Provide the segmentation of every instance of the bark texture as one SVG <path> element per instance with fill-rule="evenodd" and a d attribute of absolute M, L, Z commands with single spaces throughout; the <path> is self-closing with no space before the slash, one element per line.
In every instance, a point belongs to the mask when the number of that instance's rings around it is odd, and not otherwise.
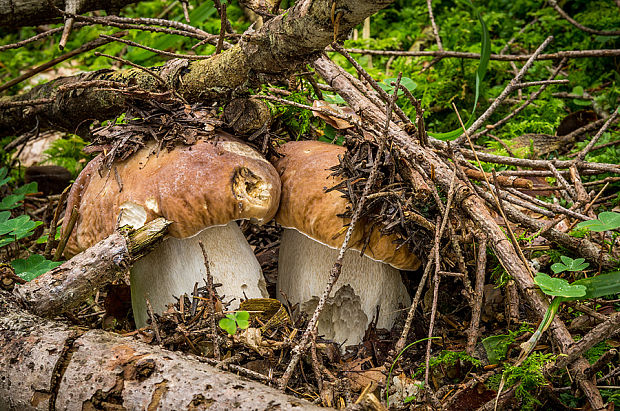
<path fill-rule="evenodd" d="M 258 74 L 273 74 L 282 73 L 312 60 L 333 40 L 335 27 L 332 23 L 332 2 L 328 0 L 305 0 L 298 3 L 286 12 L 270 20 L 257 32 L 245 34 L 237 45 L 222 53 L 205 60 L 172 60 L 155 70 L 166 83 L 168 89 L 176 89 L 188 102 L 229 101 L 235 92 L 247 85 L 258 85 Z M 17 101 L 51 98 L 52 102 L 33 106 L 6 108 L 0 112 L 0 136 L 15 135 L 31 130 L 38 125 L 42 128 L 54 128 L 84 135 L 90 121 L 107 119 L 124 111 L 128 96 L 117 91 L 110 91 L 110 84 L 102 91 L 101 80 L 121 88 L 131 85 L 144 91 L 157 92 L 166 91 L 155 78 L 140 69 L 132 68 L 118 71 L 103 70 L 75 76 L 56 79 L 15 97 L 0 98 L 0 104 Z M 367 17 L 390 4 L 393 0 L 368 1 L 344 0 L 337 3 L 333 15 L 338 16 L 337 37 L 343 36 Z M 93 87 L 93 81 L 99 81 L 99 89 Z M 75 125 L 81 125 L 82 130 L 77 130 Z M 89 87 L 83 84 L 90 81 Z"/>
<path fill-rule="evenodd" d="M 28 306 L 31 311 L 39 315 L 50 317 L 77 307 L 88 297 L 95 294 L 98 289 L 122 277 L 127 271 L 134 260 L 141 256 L 144 251 L 162 239 L 170 222 L 160 218 L 151 222 L 140 229 L 127 233 L 116 232 L 58 267 L 25 284 L 18 286 L 14 292 L 18 298 Z"/>
<path fill-rule="evenodd" d="M 52 1 L 38 0 L 0 0 L 0 26 L 5 27 L 16 27 L 36 25 L 57 22 L 61 20 L 62 16 L 56 8 L 60 9 L 64 11 L 75 7 L 77 14 L 90 11 L 99 10 L 117 10 L 128 4 L 134 3 L 136 0 L 56 0 Z"/>
<path fill-rule="evenodd" d="M 67 410 L 120 409 L 133 410 L 143 409 L 154 410 L 226 410 L 237 409 L 260 410 L 268 409 L 289 410 L 314 410 L 319 408 L 310 403 L 284 394 L 273 388 L 242 378 L 200 362 L 199 357 L 180 354 L 99 330 L 89 331 L 83 334 L 62 324 L 42 319 L 19 308 L 18 303 L 9 293 L 0 290 L 0 403 L 0 410 L 39 410 L 58 409 Z"/>

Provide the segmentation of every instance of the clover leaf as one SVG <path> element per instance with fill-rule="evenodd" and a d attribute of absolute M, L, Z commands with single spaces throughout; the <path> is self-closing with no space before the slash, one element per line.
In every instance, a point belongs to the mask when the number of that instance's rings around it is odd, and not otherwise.
<path fill-rule="evenodd" d="M 537 273 L 534 279 L 534 283 L 538 285 L 545 294 L 560 297 L 583 297 L 586 293 L 586 287 L 582 285 L 571 285 L 565 279 L 551 277 L 543 273 Z"/>
<path fill-rule="evenodd" d="M 17 240 L 24 238 L 32 234 L 35 228 L 43 223 L 39 221 L 32 221 L 28 215 L 22 215 L 13 219 L 9 219 L 10 215 L 9 211 L 0 212 L 0 248 L 12 243 Z"/>
<path fill-rule="evenodd" d="M 382 83 L 378 83 L 379 87 L 388 93 L 392 93 L 394 88 L 391 84 L 393 82 L 395 83 L 397 80 L 397 78 L 386 78 Z M 417 88 L 417 84 L 411 79 L 407 77 L 402 77 L 400 84 L 406 88 L 410 91 L 412 91 Z"/>
<path fill-rule="evenodd" d="M 42 255 L 34 254 L 26 259 L 16 259 L 11 264 L 15 271 L 15 273 L 25 280 L 30 281 L 39 276 L 62 264 L 62 262 L 56 262 L 45 259 Z"/>
<path fill-rule="evenodd" d="M 224 318 L 219 321 L 219 326 L 224 330 L 231 336 L 236 334 L 237 328 L 243 329 L 247 329 L 249 326 L 249 320 L 250 314 L 246 311 L 238 311 L 238 312 L 227 314 L 225 319 Z"/>
<path fill-rule="evenodd" d="M 19 206 L 19 202 L 23 200 L 26 196 L 23 194 L 11 194 L 6 196 L 0 200 L 0 210 L 8 210 L 13 209 Z"/>
<path fill-rule="evenodd" d="M 620 213 L 614 212 L 603 212 L 598 215 L 598 219 L 593 220 L 583 221 L 577 224 L 576 228 L 585 228 L 595 232 L 600 232 L 614 230 L 620 227 Z"/>
<path fill-rule="evenodd" d="M 6 167 L 2 167 L 1 169 L 0 167 L 0 187 L 4 185 L 9 182 L 11 178 L 10 177 L 6 177 L 8 172 L 8 170 Z"/>
<path fill-rule="evenodd" d="M 19 187 L 14 190 L 13 191 L 14 194 L 23 195 L 31 194 L 39 192 L 38 191 L 38 183 L 36 182 L 31 182 L 29 183 Z"/>
<path fill-rule="evenodd" d="M 552 271 L 556 274 L 566 271 L 581 271 L 585 269 L 589 266 L 589 263 L 586 263 L 584 258 L 573 259 L 569 257 L 565 256 L 561 256 L 560 258 L 562 262 L 560 263 L 556 263 L 551 266 Z"/>
<path fill-rule="evenodd" d="M 240 311 L 236 313 L 236 321 L 239 328 L 243 329 L 247 329 L 249 326 L 249 316 L 250 318 L 249 312 L 245 311 Z"/>

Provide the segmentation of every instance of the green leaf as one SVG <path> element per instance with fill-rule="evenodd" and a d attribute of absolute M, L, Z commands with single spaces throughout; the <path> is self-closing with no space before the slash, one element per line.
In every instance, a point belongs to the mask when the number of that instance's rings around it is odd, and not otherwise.
<path fill-rule="evenodd" d="M 572 93 L 573 94 L 581 96 L 583 96 L 584 92 L 584 88 L 581 86 L 577 86 L 573 88 Z"/>
<path fill-rule="evenodd" d="M 236 322 L 233 315 L 232 314 L 228 314 L 226 318 L 221 319 L 219 322 L 219 326 L 224 330 L 230 335 L 235 335 L 235 334 L 237 330 Z"/>
<path fill-rule="evenodd" d="M 2 167 L 1 169 L 0 167 L 0 187 L 4 185 L 12 179 L 10 177 L 6 177 L 8 172 L 8 170 L 6 167 Z"/>
<path fill-rule="evenodd" d="M 472 8 L 481 25 L 481 54 L 475 80 L 475 98 L 473 108 L 470 117 L 464 125 L 467 129 L 475 120 L 475 111 L 479 100 L 481 84 L 487 70 L 491 54 L 490 39 L 489 31 L 483 18 L 478 10 L 470 0 L 460 0 L 462 1 Z M 427 133 L 433 137 L 444 140 L 453 139 L 461 135 L 463 132 L 462 128 L 458 128 L 446 133 Z"/>
<path fill-rule="evenodd" d="M 56 262 L 45 259 L 42 255 L 34 254 L 26 259 L 16 259 L 11 264 L 15 270 L 15 273 L 25 280 L 30 281 L 39 276 L 62 264 L 62 262 Z"/>
<path fill-rule="evenodd" d="M 19 205 L 18 203 L 24 199 L 26 195 L 20 194 L 12 194 L 5 196 L 0 202 L 0 210 L 9 210 L 18 207 Z"/>
<path fill-rule="evenodd" d="M 592 105 L 592 101 L 588 100 L 578 99 L 574 99 L 572 100 L 573 104 L 581 106 L 588 106 Z"/>
<path fill-rule="evenodd" d="M 235 314 L 235 317 L 238 327 L 242 329 L 247 329 L 249 326 L 249 320 L 250 316 L 249 312 L 245 311 L 240 311 Z"/>
<path fill-rule="evenodd" d="M 589 263 L 585 263 L 585 258 L 578 258 L 573 260 L 572 258 L 565 256 L 560 257 L 562 263 L 556 263 L 551 266 L 552 271 L 556 274 L 566 271 L 581 271 L 585 269 L 589 266 Z"/>
<path fill-rule="evenodd" d="M 325 93 L 324 92 L 323 97 L 325 101 L 331 104 L 346 104 L 346 101 L 339 95 L 334 95 Z"/>
<path fill-rule="evenodd" d="M 15 189 L 13 192 L 15 194 L 21 194 L 26 195 L 36 193 L 38 192 L 38 183 L 36 182 L 31 182 Z"/>
<path fill-rule="evenodd" d="M 496 335 L 485 338 L 481 341 L 485 350 L 490 363 L 493 364 L 497 364 L 506 357 L 508 346 L 510 342 L 510 335 Z"/>
<path fill-rule="evenodd" d="M 618 294 L 620 294 L 620 271 L 617 271 L 599 275 L 594 277 L 586 278 L 573 282 L 572 285 L 584 286 L 586 290 L 586 294 L 582 297 L 583 299 L 590 298 L 596 298 Z"/>
<path fill-rule="evenodd" d="M 543 273 L 537 273 L 534 279 L 534 283 L 538 285 L 545 294 L 553 296 L 564 297 L 582 297 L 586 295 L 586 287 L 583 285 L 571 285 L 565 279 L 551 277 Z"/>
<path fill-rule="evenodd" d="M 395 87 L 390 84 L 393 82 L 395 83 L 397 80 L 397 78 L 385 78 L 382 83 L 378 83 L 379 87 L 391 95 Z M 400 84 L 406 88 L 410 91 L 413 91 L 417 87 L 417 83 L 416 83 L 411 79 L 407 77 L 402 77 Z M 402 95 L 402 91 L 398 92 Z"/>
<path fill-rule="evenodd" d="M 8 238 L 0 238 L 0 248 L 4 247 L 5 246 L 14 242 L 15 240 L 15 239 L 11 237 L 6 237 Z"/>
<path fill-rule="evenodd" d="M 190 13 L 190 19 L 191 25 L 196 26 L 201 23 L 207 20 L 207 19 L 215 14 L 216 10 L 212 2 L 204 2 L 199 6 L 193 9 Z"/>
<path fill-rule="evenodd" d="M 32 232 L 35 228 L 43 223 L 39 221 L 32 221 L 28 215 L 21 215 L 13 219 L 9 220 L 2 224 L 2 231 L 7 228 L 9 228 L 12 230 L 8 234 L 15 236 L 20 239 L 32 234 Z"/>
<path fill-rule="evenodd" d="M 49 236 L 47 233 L 42 235 L 35 241 L 36 243 L 37 244 L 42 244 L 47 243 Z M 56 232 L 54 239 L 59 241 L 61 233 L 61 228 L 63 227 L 57 227 Z"/>
<path fill-rule="evenodd" d="M 595 232 L 600 232 L 614 230 L 620 227 L 620 213 L 614 212 L 603 212 L 598 215 L 598 219 L 593 220 L 583 221 L 577 224 L 576 228 L 585 228 Z"/>

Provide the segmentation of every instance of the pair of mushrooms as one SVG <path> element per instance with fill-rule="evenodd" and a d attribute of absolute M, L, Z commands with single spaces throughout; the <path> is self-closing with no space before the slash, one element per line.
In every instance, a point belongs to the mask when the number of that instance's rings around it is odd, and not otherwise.
<path fill-rule="evenodd" d="M 326 193 L 324 188 L 334 186 L 342 180 L 330 175 L 329 168 L 337 164 L 344 148 L 324 143 L 310 141 L 286 143 L 280 149 L 282 156 L 272 165 L 253 149 L 221 131 L 215 139 L 156 153 L 158 143 L 150 142 L 127 160 L 113 163 L 111 170 L 99 174 L 102 158 L 98 157 L 87 166 L 76 180 L 68 199 L 68 209 L 79 206 L 79 218 L 64 251 L 70 257 L 88 248 L 112 233 L 117 227 L 125 225 L 137 228 L 160 216 L 172 221 L 167 238 L 149 254 L 136 262 L 131 270 L 131 291 L 134 316 L 138 327 L 146 326 L 147 321 L 146 298 L 159 314 L 181 294 L 191 292 L 195 283 L 202 285 L 206 276 L 203 257 L 198 241 L 202 241 L 207 251 L 214 282 L 223 284 L 217 291 L 229 299 L 268 297 L 260 266 L 235 221 L 247 218 L 260 224 L 275 218 L 285 229 L 281 239 L 277 288 L 279 297 L 285 296 L 307 313 L 312 313 L 327 282 L 328 275 L 344 237 L 342 227 L 349 222 L 337 216 L 345 211 L 348 202 L 336 190 Z M 369 231 L 362 220 L 352 236 L 335 293 L 326 306 L 319 320 L 319 333 L 339 343 L 356 344 L 360 342 L 369 323 L 378 314 L 377 327 L 392 327 L 399 306 L 407 306 L 410 300 L 397 269 L 416 269 L 420 261 L 404 247 L 396 248 L 394 236 L 381 236 L 377 230 Z M 363 255 L 353 251 L 362 249 L 366 236 L 371 238 Z"/>

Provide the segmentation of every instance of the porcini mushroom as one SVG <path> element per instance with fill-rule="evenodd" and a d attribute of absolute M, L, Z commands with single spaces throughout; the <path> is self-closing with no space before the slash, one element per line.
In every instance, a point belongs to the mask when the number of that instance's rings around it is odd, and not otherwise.
<path fill-rule="evenodd" d="M 281 238 L 277 283 L 278 295 L 284 294 L 292 303 L 299 303 L 301 310 L 311 315 L 328 281 L 329 273 L 344 239 L 344 227 L 350 220 L 338 216 L 351 206 L 338 190 L 324 191 L 342 182 L 341 178 L 332 176 L 329 169 L 339 163 L 338 156 L 344 154 L 345 148 L 330 144 L 314 141 L 287 142 L 278 151 L 283 156 L 274 162 L 282 182 L 281 204 L 275 220 L 285 228 Z M 334 288 L 333 296 L 328 301 L 319 318 L 318 332 L 339 343 L 357 344 L 361 341 L 370 322 L 378 315 L 377 324 L 379 328 L 391 328 L 397 315 L 399 306 L 405 307 L 410 304 L 410 298 L 401 279 L 399 269 L 416 270 L 421 262 L 406 246 L 398 247 L 396 235 L 385 236 L 361 219 L 355 227 L 344 259 L 340 277 Z M 363 255 L 355 251 L 364 249 L 365 239 L 369 239 Z"/>
<path fill-rule="evenodd" d="M 98 171 L 103 158 L 99 157 L 87 165 L 74 184 L 68 199 L 68 210 L 78 204 L 79 218 L 65 249 L 65 254 L 69 257 L 82 251 L 112 233 L 118 226 L 129 225 L 136 228 L 160 216 L 172 221 L 167 238 L 149 254 L 136 262 L 131 270 L 131 284 L 132 304 L 136 324 L 139 328 L 146 324 L 147 316 L 145 301 L 147 297 L 155 312 L 161 312 L 181 294 L 192 292 L 195 283 L 203 285 L 206 272 L 202 253 L 197 241 L 202 241 L 207 251 L 214 282 L 223 284 L 217 291 L 229 299 L 268 297 L 260 266 L 235 220 L 248 219 L 261 223 L 271 220 L 277 210 L 280 194 L 280 181 L 274 167 L 253 149 L 220 131 L 216 140 L 200 141 L 190 146 L 177 146 L 171 151 L 163 150 L 156 155 L 157 142 L 152 141 L 126 160 L 113 163 L 110 170 L 104 170 L 101 177 Z"/>

